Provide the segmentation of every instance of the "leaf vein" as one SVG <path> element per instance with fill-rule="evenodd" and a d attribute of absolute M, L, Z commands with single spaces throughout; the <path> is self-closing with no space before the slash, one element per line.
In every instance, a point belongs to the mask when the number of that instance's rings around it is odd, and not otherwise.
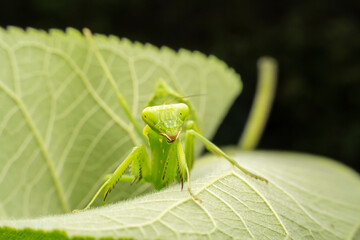
<path fill-rule="evenodd" d="M 232 210 L 232 212 L 236 214 L 236 215 L 239 219 L 244 225 L 245 228 L 248 232 L 251 237 L 255 239 L 255 237 L 251 231 L 250 230 L 244 219 L 242 217 L 231 205 L 232 204 L 228 204 L 224 199 L 219 196 L 218 196 L 209 189 L 207 187 L 206 191 L 208 192 L 223 203 L 230 209 Z"/>
<path fill-rule="evenodd" d="M 323 229 L 327 231 L 335 236 L 339 238 L 342 238 L 331 230 L 327 228 L 327 227 L 323 225 L 314 217 L 303 207 L 301 203 L 287 191 L 278 185 L 277 184 L 273 184 L 273 186 L 274 186 L 280 190 L 284 193 L 291 199 L 292 199 L 297 206 L 312 220 L 319 226 Z"/>
<path fill-rule="evenodd" d="M 64 197 L 63 190 L 53 164 L 53 162 L 48 153 L 40 134 L 31 119 L 21 100 L 10 90 L 1 83 L 0 84 L 0 89 L 2 89 L 19 107 L 30 129 L 34 135 L 35 139 L 38 144 L 43 156 L 48 167 L 56 188 L 57 190 L 58 196 L 60 200 L 63 211 L 67 212 L 69 209 L 68 204 Z"/>
<path fill-rule="evenodd" d="M 246 181 L 242 176 L 238 174 L 234 171 L 233 174 L 239 178 L 252 189 L 259 195 L 259 197 L 263 199 L 264 203 L 266 203 L 266 204 L 274 214 L 274 215 L 279 222 L 282 227 L 288 236 L 289 234 L 289 233 L 285 226 L 276 212 L 269 202 L 266 199 L 255 187 L 250 184 L 250 182 Z"/>

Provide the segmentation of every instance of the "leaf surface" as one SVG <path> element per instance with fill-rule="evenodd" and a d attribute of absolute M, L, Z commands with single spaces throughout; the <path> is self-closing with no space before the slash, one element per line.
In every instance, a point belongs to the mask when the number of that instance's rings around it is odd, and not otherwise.
<path fill-rule="evenodd" d="M 357 173 L 331 160 L 316 156 L 281 152 L 241 152 L 234 150 L 230 152 L 241 165 L 269 180 L 269 184 L 254 179 L 235 169 L 224 160 L 211 156 L 206 157 L 196 163 L 192 177 L 192 185 L 194 192 L 202 201 L 201 203 L 192 199 L 186 191 L 180 191 L 180 186 L 176 184 L 164 190 L 133 199 L 79 213 L 25 220 L 9 221 L 1 221 L 0 225 L 12 227 L 18 229 L 29 228 L 48 232 L 61 231 L 70 237 L 119 238 L 154 239 L 327 239 L 355 239 L 360 224 L 360 179 Z"/>
<path fill-rule="evenodd" d="M 38 216 L 66 212 L 85 206 L 101 184 L 106 174 L 113 172 L 133 147 L 141 144 L 141 135 L 133 128 L 134 124 L 144 125 L 140 113 L 152 95 L 157 81 L 162 78 L 175 90 L 183 96 L 200 95 L 191 99 L 198 116 L 200 128 L 206 136 L 211 137 L 233 100 L 238 95 L 241 85 L 239 76 L 222 62 L 214 57 L 207 57 L 200 53 L 181 50 L 177 53 L 167 48 L 160 49 L 148 44 L 132 43 L 128 40 L 98 35 L 93 38 L 105 62 L 105 68 L 100 63 L 89 43 L 78 31 L 69 28 L 66 33 L 54 29 L 48 33 L 32 29 L 26 31 L 16 28 L 0 29 L 0 196 L 0 219 Z M 149 184 L 123 191 L 111 200 L 117 200 L 139 194 L 149 189 Z M 115 93 L 121 93 L 133 118 L 128 116 L 118 101 Z M 115 82 L 114 88 L 106 72 L 107 68 Z"/>
<path fill-rule="evenodd" d="M 134 238 L 139 239 L 357 239 L 360 231 L 360 182 L 358 174 L 334 161 L 311 155 L 273 152 L 239 152 L 233 149 L 228 150 L 243 167 L 268 179 L 269 184 L 255 180 L 234 169 L 224 160 L 209 156 L 197 162 L 191 175 L 193 190 L 203 202 L 194 201 L 177 183 L 159 192 L 144 193 L 152 191 L 150 184 L 138 184 L 131 186 L 127 183 L 119 183 L 109 201 L 117 203 L 76 214 L 68 214 L 70 210 L 83 207 L 102 183 L 105 174 L 113 171 L 133 147 L 141 142 L 141 138 L 133 126 L 142 123 L 140 113 L 153 92 L 157 80 L 161 78 L 183 96 L 201 95 L 190 99 L 196 110 L 200 128 L 206 137 L 211 138 L 231 103 L 241 89 L 240 77 L 216 58 L 181 50 L 177 53 L 167 48 L 158 49 L 150 45 L 134 44 L 127 40 L 98 35 L 93 38 L 115 83 L 115 90 L 104 68 L 83 36 L 74 29 L 68 29 L 66 33 L 56 30 L 47 33 L 32 29 L 24 31 L 14 27 L 7 30 L 0 29 L 0 235 L 0 239 L 66 239 L 76 237 L 83 239 L 101 238 L 118 239 Z M 123 96 L 134 120 L 128 116 L 117 100 L 116 92 Z"/>

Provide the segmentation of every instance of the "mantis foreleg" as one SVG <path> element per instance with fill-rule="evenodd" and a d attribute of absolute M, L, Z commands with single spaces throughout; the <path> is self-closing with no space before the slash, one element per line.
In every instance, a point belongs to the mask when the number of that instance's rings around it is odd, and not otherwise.
<path fill-rule="evenodd" d="M 119 166 L 112 175 L 108 175 L 107 179 L 104 183 L 99 189 L 86 207 L 82 211 L 90 208 L 90 207 L 103 190 L 105 191 L 103 199 L 105 201 L 107 196 L 111 191 L 115 185 L 119 181 L 133 181 L 131 182 L 139 181 L 143 178 L 147 178 L 150 174 L 149 159 L 144 145 L 139 145 L 141 146 L 134 147 L 132 151 L 128 156 Z M 131 163 L 131 170 L 135 176 L 123 175 L 124 171 L 128 168 Z M 79 210 L 73 210 L 76 212 Z"/>

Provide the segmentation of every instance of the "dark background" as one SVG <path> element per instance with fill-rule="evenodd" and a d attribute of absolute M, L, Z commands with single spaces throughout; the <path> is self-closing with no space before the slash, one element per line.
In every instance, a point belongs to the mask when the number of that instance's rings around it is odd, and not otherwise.
<path fill-rule="evenodd" d="M 158 46 L 166 45 L 176 50 L 182 48 L 199 51 L 217 56 L 241 74 L 244 84 L 244 91 L 237 100 L 213 141 L 220 145 L 236 144 L 244 126 L 251 105 L 256 84 L 256 61 L 260 56 L 267 55 L 273 56 L 278 60 L 280 68 L 279 82 L 273 110 L 259 148 L 299 151 L 322 155 L 334 158 L 360 171 L 360 1 L 327 1 L 323 0 L 287 1 L 252 0 L 222 1 L 190 1 L 101 0 L 97 1 L 81 0 L 74 1 L 68 0 L 43 0 L 23 1 L 12 0 L 0 2 L 0 26 L 4 27 L 10 25 L 25 27 L 29 26 L 42 29 L 57 28 L 64 29 L 69 26 L 79 29 L 89 27 L 94 32 L 117 35 L 141 42 L 148 42 Z"/>

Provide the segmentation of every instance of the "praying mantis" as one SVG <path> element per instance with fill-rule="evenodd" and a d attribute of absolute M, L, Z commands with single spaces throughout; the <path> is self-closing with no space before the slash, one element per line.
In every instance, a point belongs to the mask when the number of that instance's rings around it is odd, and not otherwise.
<path fill-rule="evenodd" d="M 188 100 L 182 97 L 171 89 L 165 82 L 159 81 L 156 87 L 154 95 L 142 112 L 142 118 L 146 124 L 143 133 L 148 140 L 151 153 L 151 160 L 144 144 L 134 147 L 132 151 L 113 173 L 108 178 L 83 210 L 89 209 L 101 192 L 104 191 L 104 195 L 103 200 L 105 201 L 108 195 L 118 181 L 129 181 L 133 183 L 141 181 L 152 183 L 155 188 L 159 190 L 174 182 L 175 178 L 180 183 L 183 190 L 184 182 L 187 181 L 187 189 L 190 195 L 193 199 L 201 201 L 192 193 L 190 182 L 190 171 L 194 162 L 194 137 L 198 138 L 205 146 L 208 150 L 223 157 L 234 166 L 249 176 L 268 183 L 267 179 L 250 172 L 242 167 L 234 160 L 213 143 L 203 136 L 196 124 L 196 116 L 193 108 Z M 171 104 L 158 104 L 168 98 L 175 98 L 178 102 Z M 125 175 L 124 172 L 130 165 L 132 175 Z"/>
<path fill-rule="evenodd" d="M 118 181 L 127 181 L 132 183 L 141 182 L 145 182 L 152 183 L 157 191 L 173 183 L 175 179 L 181 183 L 181 189 L 183 189 L 185 181 L 187 181 L 187 190 L 189 194 L 194 200 L 201 201 L 191 190 L 190 177 L 190 172 L 194 163 L 194 138 L 199 139 L 209 151 L 218 155 L 225 159 L 235 167 L 247 175 L 254 178 L 268 183 L 268 180 L 249 171 L 242 167 L 233 159 L 203 135 L 197 126 L 196 113 L 189 100 L 183 97 L 168 86 L 164 80 L 159 79 L 155 88 L 154 94 L 143 110 L 141 116 L 146 125 L 143 130 L 147 145 L 142 144 L 133 148 L 131 152 L 112 174 L 108 174 L 105 181 L 84 209 L 80 210 L 74 210 L 73 212 L 83 211 L 89 209 L 100 194 L 104 191 L 103 199 L 104 203 L 107 197 Z M 101 55 L 97 50 L 91 37 L 91 32 L 85 28 L 84 33 L 90 42 L 101 64 L 106 68 Z M 176 99 L 172 104 L 164 104 L 169 99 Z M 131 167 L 131 174 L 125 174 L 125 170 Z M 149 158 L 146 146 L 150 150 L 151 154 Z"/>

